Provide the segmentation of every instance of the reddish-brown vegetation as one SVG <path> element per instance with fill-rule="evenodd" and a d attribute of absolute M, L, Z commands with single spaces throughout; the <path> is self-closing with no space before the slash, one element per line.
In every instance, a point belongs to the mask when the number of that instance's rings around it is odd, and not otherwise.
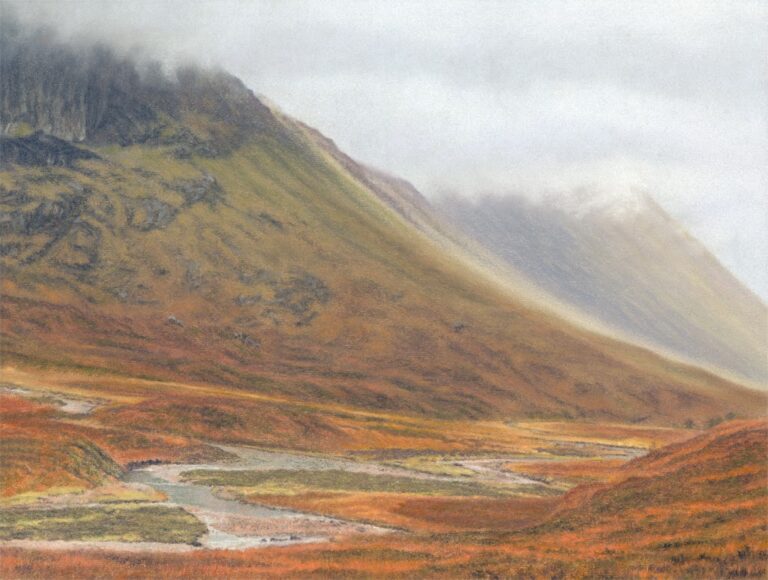
<path fill-rule="evenodd" d="M 505 465 L 506 470 L 531 477 L 547 479 L 554 478 L 571 482 L 580 482 L 610 479 L 626 461 L 622 459 L 609 459 L 592 458 L 588 459 L 511 462 Z"/>
<path fill-rule="evenodd" d="M 0 493 L 6 497 L 25 492 L 39 492 L 56 487 L 91 487 L 119 474 L 120 466 L 148 460 L 189 461 L 212 459 L 224 455 L 218 450 L 180 436 L 169 436 L 157 433 L 146 434 L 126 429 L 117 429 L 76 422 L 59 416 L 54 406 L 8 394 L 0 394 Z"/>
<path fill-rule="evenodd" d="M 255 495 L 248 498 L 259 503 L 297 509 L 320 514 L 396 527 L 420 533 L 471 531 L 509 531 L 524 528 L 538 522 L 551 512 L 557 502 L 556 498 L 537 498 L 523 497 L 501 498 L 469 497 L 437 497 L 407 494 L 322 492 L 312 492 L 295 495 Z"/>
<path fill-rule="evenodd" d="M 5 577 L 114 578 L 158 577 L 169 578 L 210 577 L 215 578 L 343 576 L 433 577 L 512 576 L 539 577 L 764 577 L 768 567 L 768 464 L 768 423 L 755 421 L 727 424 L 684 443 L 672 445 L 626 465 L 625 479 L 617 483 L 578 488 L 569 494 L 553 517 L 534 528 L 502 534 L 395 535 L 371 539 L 350 539 L 337 543 L 237 552 L 200 552 L 182 555 L 165 554 L 49 553 L 42 559 L 38 552 L 4 549 L 0 571 Z M 426 503 L 418 511 L 429 509 Z"/>
<path fill-rule="evenodd" d="M 546 423 L 546 429 L 539 429 L 539 423 L 513 424 L 496 421 L 446 420 L 364 410 L 353 407 L 263 395 L 225 386 L 153 381 L 110 375 L 92 375 L 82 372 L 32 371 L 4 368 L 3 375 L 8 381 L 41 393 L 60 392 L 104 401 L 88 417 L 75 420 L 62 416 L 56 421 L 91 429 L 90 436 L 123 463 L 150 458 L 169 460 L 194 457 L 211 450 L 194 440 L 250 444 L 269 447 L 336 453 L 414 452 L 535 454 L 590 440 L 599 444 L 630 445 L 646 448 L 691 436 L 691 432 L 683 429 L 587 424 L 584 428 L 590 435 L 577 435 L 570 423 Z M 123 443 L 121 437 L 133 437 L 138 441 Z M 562 425 L 563 435 L 556 429 Z M 575 446 L 568 452 L 579 451 Z"/>
<path fill-rule="evenodd" d="M 39 491 L 54 487 L 88 487 L 99 483 L 111 474 L 117 474 L 117 465 L 96 446 L 75 429 L 63 425 L 54 427 L 51 417 L 54 411 L 50 406 L 39 404 L 9 395 L 0 395 L 0 464 L 0 492 L 4 496 L 11 496 L 22 492 Z"/>

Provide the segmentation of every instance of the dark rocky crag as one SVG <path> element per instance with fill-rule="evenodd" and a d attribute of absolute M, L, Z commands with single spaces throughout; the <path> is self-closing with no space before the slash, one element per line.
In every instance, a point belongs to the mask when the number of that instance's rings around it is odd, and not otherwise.
<path fill-rule="evenodd" d="M 72 168 L 77 160 L 84 159 L 96 159 L 100 157 L 92 152 L 75 146 L 64 140 L 45 134 L 41 131 L 36 131 L 33 135 L 22 137 L 0 137 L 0 164 L 16 164 L 28 166 L 55 166 Z"/>
<path fill-rule="evenodd" d="M 58 42 L 49 31 L 27 31 L 5 13 L 0 31 L 0 134 L 5 137 L 20 137 L 36 131 L 67 141 L 128 145 L 140 143 L 174 146 L 176 155 L 182 158 L 194 154 L 212 157 L 232 150 L 254 134 L 278 126 L 272 114 L 237 78 L 220 71 L 204 71 L 191 67 L 178 69 L 173 75 L 165 75 L 158 63 L 137 64 L 134 60 L 120 56 L 108 47 L 98 45 L 79 48 Z M 188 115 L 199 115 L 205 118 L 204 126 L 193 132 L 183 122 Z"/>

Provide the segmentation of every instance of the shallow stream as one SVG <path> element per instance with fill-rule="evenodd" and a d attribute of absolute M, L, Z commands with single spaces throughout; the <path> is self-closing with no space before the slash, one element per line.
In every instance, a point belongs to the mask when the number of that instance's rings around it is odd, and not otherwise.
<path fill-rule="evenodd" d="M 281 545 L 325 541 L 339 535 L 366 533 L 381 534 L 391 530 L 384 528 L 291 510 L 266 507 L 217 496 L 210 487 L 183 481 L 180 475 L 186 471 L 197 470 L 228 470 L 273 469 L 286 468 L 283 461 L 267 462 L 262 452 L 231 447 L 225 449 L 240 456 L 238 461 L 226 463 L 184 465 L 156 465 L 133 469 L 124 475 L 123 480 L 128 483 L 146 485 L 166 495 L 168 504 L 179 506 L 193 514 L 207 526 L 209 532 L 201 540 L 202 546 L 214 549 L 235 549 L 271 545 Z M 314 460 L 326 462 L 322 459 L 308 457 L 308 464 L 302 463 L 302 456 L 293 456 L 296 468 L 319 468 Z M 280 457 L 289 454 L 274 454 Z"/>

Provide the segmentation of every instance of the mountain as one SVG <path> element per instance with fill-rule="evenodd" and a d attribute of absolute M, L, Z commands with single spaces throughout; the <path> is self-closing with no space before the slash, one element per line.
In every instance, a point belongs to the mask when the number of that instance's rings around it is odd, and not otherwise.
<path fill-rule="evenodd" d="M 551 195 L 536 202 L 522 195 L 487 196 L 474 200 L 448 194 L 436 202 L 438 211 L 546 293 L 583 312 L 625 336 L 711 368 L 720 369 L 759 384 L 768 382 L 768 334 L 768 311 L 762 301 L 741 284 L 714 256 L 656 203 L 649 195 L 635 192 L 617 196 L 583 190 L 571 194 Z"/>
<path fill-rule="evenodd" d="M 704 422 L 730 412 L 738 416 L 757 415 L 765 399 L 758 393 L 694 367 L 669 361 L 647 350 L 590 332 L 532 305 L 498 283 L 463 256 L 450 255 L 425 230 L 438 226 L 426 210 L 405 220 L 391 205 L 421 203 L 420 197 L 394 198 L 403 184 L 334 153 L 320 134 L 268 107 L 237 79 L 224 72 L 185 67 L 167 76 L 156 65 L 135 63 L 102 47 L 73 47 L 7 24 L 1 36 L 2 169 L 0 177 L 0 258 L 2 266 L 2 352 L 5 365 L 222 385 L 273 396 L 443 417 L 488 418 L 542 417 L 589 418 L 681 424 L 685 420 Z"/>

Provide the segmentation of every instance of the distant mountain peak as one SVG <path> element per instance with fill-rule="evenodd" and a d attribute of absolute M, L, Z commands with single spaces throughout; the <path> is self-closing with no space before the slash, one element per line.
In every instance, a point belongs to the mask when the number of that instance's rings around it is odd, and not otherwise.
<path fill-rule="evenodd" d="M 643 189 L 632 187 L 628 188 L 610 189 L 602 187 L 590 186 L 559 192 L 550 193 L 540 198 L 540 202 L 549 205 L 575 217 L 581 217 L 596 216 L 621 220 L 631 219 L 641 214 L 658 209 L 657 205 L 649 193 Z"/>
<path fill-rule="evenodd" d="M 621 333 L 692 360 L 726 370 L 762 384 L 768 377 L 765 361 L 765 324 L 768 314 L 763 303 L 738 281 L 711 253 L 642 188 L 615 189 L 586 187 L 577 190 L 536 195 L 488 195 L 473 201 L 453 195 L 437 201 L 443 215 L 543 291 Z"/>

